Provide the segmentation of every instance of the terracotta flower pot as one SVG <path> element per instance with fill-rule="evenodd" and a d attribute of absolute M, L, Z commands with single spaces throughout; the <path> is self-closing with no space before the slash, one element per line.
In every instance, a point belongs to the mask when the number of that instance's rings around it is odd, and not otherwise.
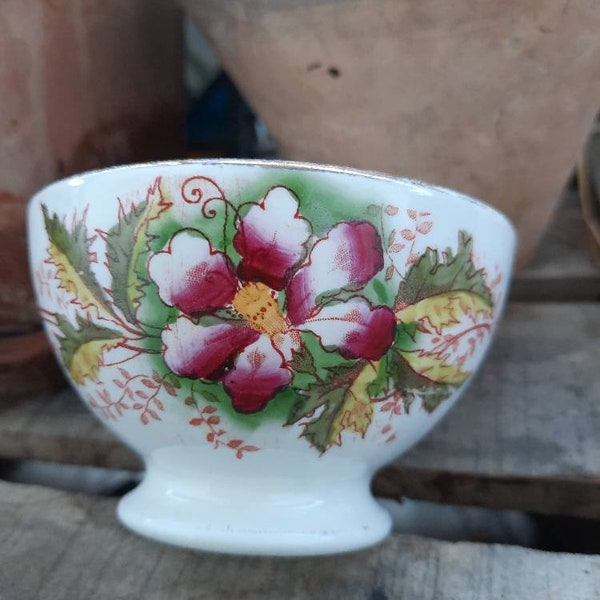
<path fill-rule="evenodd" d="M 520 264 L 530 258 L 550 216 L 596 111 L 600 97 L 600 4 L 596 2 L 556 2 L 552 0 L 508 0 L 503 2 L 424 0 L 416 3 L 403 0 L 312 0 L 304 3 L 293 0 L 181 0 L 215 48 L 226 68 L 270 129 L 282 157 L 347 165 L 404 175 L 453 187 L 486 200 L 507 213 L 521 234 Z"/>
<path fill-rule="evenodd" d="M 0 329 L 26 329 L 38 322 L 29 281 L 25 245 L 24 209 L 27 199 L 40 186 L 66 174 L 122 162 L 170 157 L 183 152 L 183 105 L 181 11 L 170 0 L 140 0 L 91 2 L 87 0 L 4 0 L 0 13 L 0 234 L 4 240 L 0 265 Z"/>

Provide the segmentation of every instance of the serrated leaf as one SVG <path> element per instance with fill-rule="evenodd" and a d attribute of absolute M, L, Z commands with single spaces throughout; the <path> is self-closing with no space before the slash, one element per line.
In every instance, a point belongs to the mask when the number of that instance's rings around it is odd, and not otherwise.
<path fill-rule="evenodd" d="M 391 379 L 396 389 L 401 392 L 408 390 L 421 390 L 433 385 L 433 382 L 421 376 L 413 370 L 405 359 L 402 352 L 394 350 L 388 354 L 386 367 L 388 375 Z"/>
<path fill-rule="evenodd" d="M 313 358 L 317 373 L 316 378 L 326 380 L 336 375 L 338 368 L 342 373 L 345 368 L 351 367 L 355 361 L 345 359 L 338 353 L 325 350 L 321 343 L 320 338 L 310 331 L 303 331 L 301 334 L 301 343 L 306 346 Z M 303 374 L 301 375 L 311 383 L 312 376 Z"/>
<path fill-rule="evenodd" d="M 312 415 L 314 411 L 331 401 L 337 404 L 339 391 L 338 389 L 326 387 L 321 390 L 319 384 L 313 384 L 309 385 L 307 390 L 303 390 L 299 391 L 297 400 L 291 405 L 285 425 L 291 425 L 297 422 L 301 419 Z"/>
<path fill-rule="evenodd" d="M 356 363 L 349 366 L 343 366 L 328 368 L 326 371 L 329 375 L 326 381 L 313 383 L 309 385 L 307 390 L 301 390 L 298 394 L 298 399 L 290 408 L 286 425 L 291 425 L 303 418 L 309 416 L 317 409 L 326 404 L 332 403 L 337 407 L 343 398 L 338 395 L 343 392 L 344 385 L 347 389 L 358 375 L 360 371 L 360 365 L 357 367 Z"/>
<path fill-rule="evenodd" d="M 364 437 L 373 418 L 374 409 L 368 389 L 369 385 L 378 377 L 378 363 L 367 362 L 345 393 L 343 402 L 334 419 L 331 434 L 331 444 L 341 445 L 341 435 L 343 431 L 350 430 Z"/>
<path fill-rule="evenodd" d="M 111 311 L 101 288 L 91 268 L 90 253 L 90 241 L 83 221 L 75 222 L 69 231 L 66 226 L 59 218 L 57 214 L 50 216 L 46 206 L 42 204 L 42 209 L 46 231 L 49 239 L 49 259 L 57 268 L 57 274 L 62 288 L 74 296 L 73 301 L 85 310 L 95 309 L 99 318 L 111 319 Z"/>
<path fill-rule="evenodd" d="M 127 213 L 121 212 L 118 223 L 108 231 L 106 241 L 107 265 L 112 277 L 112 293 L 114 302 L 116 306 L 130 323 L 135 323 L 135 311 L 134 300 L 137 289 L 136 265 L 138 256 L 133 252 L 136 247 L 136 233 L 143 219 L 147 206 L 145 201 L 134 207 Z"/>
<path fill-rule="evenodd" d="M 454 389 L 446 386 L 436 386 L 424 391 L 421 395 L 422 405 L 426 412 L 431 413 L 438 408 L 441 403 L 447 399 L 453 393 Z"/>
<path fill-rule="evenodd" d="M 107 255 L 107 264 L 112 277 L 112 292 L 114 303 L 130 323 L 136 324 L 135 312 L 143 295 L 142 288 L 149 283 L 138 275 L 142 258 L 149 251 L 148 244 L 150 238 L 149 227 L 152 221 L 158 219 L 160 215 L 172 205 L 162 190 L 161 178 L 159 176 L 148 190 L 146 199 L 126 212 L 121 209 L 118 223 L 108 231 L 106 239 Z"/>
<path fill-rule="evenodd" d="M 424 409 L 430 412 L 440 404 L 445 399 L 452 395 L 456 389 L 456 385 L 445 383 L 437 383 L 414 371 L 405 357 L 405 353 L 397 351 L 392 351 L 388 358 L 387 368 L 388 374 L 392 380 L 396 390 L 401 393 L 404 410 L 408 414 L 417 394 L 422 399 Z"/>
<path fill-rule="evenodd" d="M 481 297 L 489 307 L 493 306 L 492 294 L 485 280 L 485 270 L 475 268 L 472 258 L 472 250 L 473 242 L 472 237 L 462 230 L 459 235 L 457 252 L 455 256 L 449 248 L 445 253 L 429 248 L 414 263 L 410 268 L 404 281 L 400 284 L 395 306 L 403 306 L 412 305 L 428 297 L 452 291 L 468 291 Z"/>
<path fill-rule="evenodd" d="M 81 384 L 88 380 L 97 381 L 102 354 L 107 350 L 114 347 L 124 339 L 119 332 L 103 327 L 101 327 L 77 315 L 75 328 L 64 316 L 56 315 L 57 323 L 62 335 L 58 338 L 62 358 L 65 366 L 76 383 Z"/>
<path fill-rule="evenodd" d="M 463 318 L 467 316 L 475 317 L 483 315 L 491 317 L 492 311 L 491 306 L 480 296 L 471 292 L 463 291 L 455 291 L 435 295 L 396 311 L 396 316 L 399 321 L 405 323 L 417 323 L 429 330 L 433 329 L 439 336 L 444 329 L 460 323 Z"/>
<path fill-rule="evenodd" d="M 326 451 L 328 447 L 337 442 L 340 432 L 344 426 L 355 427 L 360 431 L 364 429 L 368 411 L 363 407 L 356 405 L 363 400 L 362 393 L 363 380 L 358 384 L 358 388 L 349 396 L 350 390 L 361 374 L 366 363 L 361 361 L 348 366 L 335 367 L 327 370 L 332 376 L 325 382 L 320 382 L 310 385 L 308 390 L 299 392 L 300 398 L 291 408 L 287 424 L 292 424 L 304 417 L 308 417 L 317 409 L 323 407 L 322 412 L 305 426 L 303 434 L 312 445 L 322 452 Z M 365 375 L 364 384 L 365 390 L 371 380 Z M 346 402 L 349 403 L 346 409 Z"/>

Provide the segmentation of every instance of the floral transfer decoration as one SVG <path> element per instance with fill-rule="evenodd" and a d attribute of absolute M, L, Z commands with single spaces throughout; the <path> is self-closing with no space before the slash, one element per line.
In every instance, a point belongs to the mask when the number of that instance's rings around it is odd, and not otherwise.
<path fill-rule="evenodd" d="M 395 440 L 394 419 L 409 414 L 417 401 L 426 412 L 433 412 L 469 377 L 476 348 L 487 340 L 491 330 L 497 277 L 489 283 L 486 271 L 474 263 L 472 235 L 462 230 L 454 248 L 436 249 L 422 243 L 435 226 L 429 213 L 378 202 L 355 207 L 345 219 L 333 209 L 325 215 L 303 198 L 303 185 L 270 184 L 255 197 L 228 198 L 216 181 L 200 175 L 175 185 L 156 178 L 141 201 L 119 202 L 118 223 L 107 231 L 89 231 L 86 210 L 70 224 L 42 206 L 48 240 L 47 262 L 36 274 L 41 297 L 53 297 L 58 310 L 44 311 L 73 382 L 84 386 L 89 405 L 107 419 L 117 420 L 127 412 L 137 411 L 142 425 L 161 421 L 161 415 L 176 404 L 188 411 L 189 426 L 203 429 L 205 442 L 232 450 L 238 458 L 260 449 L 227 432 L 227 423 L 243 431 L 244 420 L 276 419 L 321 453 L 350 436 L 364 437 L 371 427 L 385 444 Z M 52 296 L 52 285 L 62 289 Z"/>

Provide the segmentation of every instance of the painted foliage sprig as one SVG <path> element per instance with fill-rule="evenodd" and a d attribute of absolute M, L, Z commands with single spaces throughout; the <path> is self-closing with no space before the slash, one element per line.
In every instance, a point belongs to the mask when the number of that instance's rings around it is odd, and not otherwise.
<path fill-rule="evenodd" d="M 369 205 L 366 219 L 337 222 L 320 237 L 314 236 L 312 223 L 301 214 L 301 199 L 290 189 L 278 186 L 269 189 L 262 201 L 233 204 L 214 180 L 199 175 L 183 181 L 178 202 L 198 207 L 193 228 L 172 229 L 162 250 L 157 245 L 163 215 L 170 217 L 175 204 L 159 176 L 148 189 L 145 199 L 127 207 L 120 201 L 117 224 L 106 231 L 87 232 L 86 212 L 69 224 L 42 207 L 49 243 L 47 264 L 54 268 L 55 278 L 76 309 L 75 318 L 56 312 L 45 312 L 56 333 L 64 363 L 76 383 L 97 385 L 88 403 L 108 419 L 118 419 L 127 411 L 137 412 L 142 425 L 160 421 L 167 397 L 179 397 L 192 390 L 184 403 L 195 412 L 188 424 L 204 431 L 205 443 L 233 450 L 238 458 L 259 448 L 226 434 L 218 406 L 228 401 L 239 414 L 263 412 L 267 404 L 284 396 L 289 385 L 297 391 L 283 425 L 300 427 L 300 436 L 321 452 L 342 444 L 345 434 L 365 437 L 378 414 L 387 415 L 380 433 L 388 444 L 396 439 L 391 418 L 408 414 L 417 398 L 425 411 L 432 412 L 470 376 L 469 361 L 490 335 L 498 277 L 489 285 L 486 271 L 474 264 L 472 236 L 460 231 L 455 249 L 421 248 L 435 224 L 429 212 L 406 209 L 405 224 L 397 218 L 401 209 L 393 204 Z M 213 365 L 214 354 L 194 358 L 193 364 L 175 353 L 187 339 L 201 340 L 217 331 L 229 331 L 226 342 L 236 349 Z M 211 304 L 204 307 L 200 288 L 184 291 L 170 267 L 201 259 L 205 262 L 189 264 L 197 286 L 204 268 L 209 268 L 217 284 L 210 286 Z M 316 267 L 348 254 L 350 262 L 339 262 L 339 290 L 320 289 L 316 283 L 325 279 Z M 144 323 L 139 314 L 150 291 L 165 304 L 165 323 Z M 131 372 L 123 365 L 143 354 L 152 354 L 163 366 L 149 376 Z M 267 248 L 254 233 L 262 227 L 273 228 L 279 219 L 287 219 L 286 240 L 274 228 Z M 102 288 L 94 273 L 98 260 L 97 243 L 104 244 L 103 263 L 112 283 Z M 247 369 L 273 387 L 263 393 L 242 383 Z M 112 378 L 116 395 L 100 383 L 99 371 L 115 367 L 120 375 Z M 358 335 L 331 337 L 332 328 L 322 324 L 336 321 Z M 203 405 L 194 392 L 194 382 L 203 382 L 202 394 L 211 403 Z M 208 236 L 204 225 L 220 222 L 220 233 Z M 386 286 L 394 288 L 393 301 L 381 299 Z M 278 270 L 277 260 L 292 260 L 283 270 Z M 385 226 L 393 216 L 396 226 L 388 231 Z M 377 302 L 367 289 L 372 282 Z M 381 271 L 384 284 L 373 279 Z"/>

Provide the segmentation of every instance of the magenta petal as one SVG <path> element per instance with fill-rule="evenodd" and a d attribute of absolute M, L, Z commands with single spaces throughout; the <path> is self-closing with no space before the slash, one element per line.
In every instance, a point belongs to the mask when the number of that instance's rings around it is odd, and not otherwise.
<path fill-rule="evenodd" d="M 252 413 L 262 410 L 277 393 L 291 383 L 291 373 L 284 365 L 282 357 L 273 347 L 267 336 L 262 336 L 255 343 L 247 347 L 237 358 L 233 367 L 226 375 L 223 380 L 225 388 L 232 400 L 232 404 L 235 410 L 242 413 Z"/>
<path fill-rule="evenodd" d="M 309 319 L 298 328 L 302 330 L 311 331 L 317 335 L 325 348 L 336 348 L 343 357 L 350 359 L 361 358 L 369 360 L 379 360 L 393 343 L 396 325 L 395 315 L 391 309 L 385 306 L 372 307 L 364 298 L 355 298 L 344 303 L 327 305 L 323 307 L 315 318 Z"/>
<path fill-rule="evenodd" d="M 395 316 L 392 310 L 385 306 L 381 306 L 372 310 L 362 324 L 362 330 L 357 328 L 353 331 L 349 332 L 340 348 L 340 353 L 347 358 L 361 358 L 369 360 L 379 360 L 392 344 L 394 340 L 396 321 Z"/>
<path fill-rule="evenodd" d="M 233 240 L 234 246 L 241 256 L 241 260 L 238 271 L 240 278 L 246 281 L 260 281 L 275 290 L 282 290 L 293 271 L 304 259 L 306 255 L 305 245 L 311 233 L 309 222 L 298 215 L 298 201 L 288 189 L 281 187 L 272 188 L 262 201 L 251 208 L 241 221 Z"/>
<path fill-rule="evenodd" d="M 201 378 L 213 378 L 233 357 L 258 339 L 260 334 L 254 330 L 246 327 L 224 323 L 207 326 L 196 324 L 186 317 L 179 317 L 176 322 L 165 329 L 162 334 L 162 339 L 164 347 L 164 360 L 168 367 L 175 373 L 184 377 Z"/>
<path fill-rule="evenodd" d="M 228 258 L 222 253 L 213 249 L 209 241 L 197 231 L 186 229 L 178 232 L 172 237 L 166 249 L 152 256 L 148 265 L 148 272 L 153 281 L 157 284 L 160 298 L 168 305 L 177 307 L 186 314 L 197 314 L 224 307 L 230 304 L 237 290 L 238 282 Z"/>
<path fill-rule="evenodd" d="M 293 324 L 300 324 L 316 312 L 316 303 L 318 295 L 342 289 L 360 289 L 384 266 L 381 238 L 374 226 L 368 222 L 341 222 L 334 226 L 325 237 L 317 241 L 312 250 L 308 262 L 296 272 L 287 288 L 287 314 Z"/>

